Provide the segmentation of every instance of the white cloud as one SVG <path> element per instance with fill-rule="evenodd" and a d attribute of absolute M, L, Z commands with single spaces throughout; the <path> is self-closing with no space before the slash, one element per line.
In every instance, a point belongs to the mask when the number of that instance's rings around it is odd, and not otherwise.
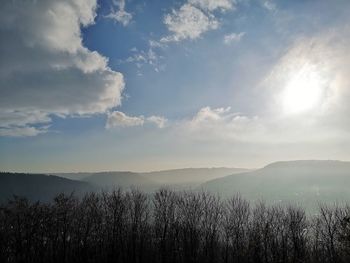
<path fill-rule="evenodd" d="M 50 115 L 64 116 L 75 115 L 89 115 L 97 113 L 102 113 L 120 104 L 122 91 L 124 87 L 123 75 L 110 69 L 107 64 L 108 59 L 96 52 L 88 50 L 82 43 L 81 32 L 81 27 L 91 25 L 94 21 L 97 5 L 95 0 L 76 0 L 64 1 L 51 0 L 27 1 L 5 1 L 0 11 L 0 36 L 1 40 L 0 51 L 0 127 L 7 130 L 0 134 L 5 135 L 11 135 L 11 128 L 17 135 L 20 128 L 24 134 L 36 135 L 32 130 L 41 130 L 34 125 L 50 121 Z"/>
<path fill-rule="evenodd" d="M 245 32 L 241 32 L 239 33 L 234 33 L 228 34 L 224 36 L 224 44 L 229 45 L 233 43 L 239 42 L 242 39 L 245 34 Z"/>
<path fill-rule="evenodd" d="M 111 19 L 112 19 L 120 23 L 124 26 L 126 26 L 129 24 L 132 19 L 132 14 L 128 13 L 125 9 L 125 0 L 114 0 L 113 3 L 118 9 L 116 12 L 114 9 L 109 14 L 104 17 Z"/>
<path fill-rule="evenodd" d="M 0 113 L 0 136 L 16 137 L 35 136 L 39 134 L 47 132 L 49 127 L 47 124 L 51 122 L 51 119 L 46 113 L 37 111 L 38 112 L 32 112 L 28 113 L 19 111 L 4 111 Z M 34 127 L 30 125 L 37 125 L 40 124 L 40 127 Z"/>
<path fill-rule="evenodd" d="M 160 42 L 150 41 L 149 45 L 150 45 L 149 49 L 146 51 L 143 50 L 139 51 L 140 50 L 134 48 L 130 50 L 133 54 L 126 59 L 127 60 L 121 60 L 120 62 L 134 63 L 138 69 L 140 69 L 146 64 L 150 66 L 157 72 L 163 71 L 165 69 L 165 65 L 161 63 L 161 59 L 163 59 L 163 57 L 157 53 L 155 49 L 163 46 L 159 43 Z"/>
<path fill-rule="evenodd" d="M 146 63 L 154 66 L 158 64 L 159 60 L 160 57 L 156 54 L 152 48 L 150 48 L 147 52 L 134 50 L 134 54 L 126 59 L 126 62 L 131 63 L 137 63 L 135 64 L 139 67 L 141 67 L 141 65 Z"/>
<path fill-rule="evenodd" d="M 2 127 L 11 128 L 9 127 L 18 126 L 24 126 L 29 124 L 48 123 L 52 120 L 51 119 L 45 112 L 35 111 L 29 113 L 20 111 L 4 111 L 0 113 L 0 122 Z"/>
<path fill-rule="evenodd" d="M 22 127 L 16 127 L 6 128 L 0 127 L 0 136 L 13 137 L 27 137 L 36 136 L 43 133 L 46 133 L 48 127 L 42 127 L 38 128 L 26 126 Z"/>
<path fill-rule="evenodd" d="M 277 10 L 276 4 L 272 1 L 271 0 L 267 0 L 263 2 L 263 4 L 264 8 L 265 8 L 270 11 L 273 12 Z"/>
<path fill-rule="evenodd" d="M 158 128 L 164 128 L 167 122 L 167 119 L 163 117 L 157 116 L 150 116 L 152 117 L 148 117 L 147 120 L 149 122 L 156 124 Z"/>
<path fill-rule="evenodd" d="M 204 10 L 210 11 L 214 11 L 217 9 L 219 9 L 223 11 L 228 10 L 234 8 L 235 0 L 189 0 L 189 3 L 195 6 L 197 6 Z"/>
<path fill-rule="evenodd" d="M 184 4 L 179 10 L 173 10 L 171 14 L 167 14 L 164 19 L 164 23 L 172 34 L 172 35 L 162 38 L 160 42 L 180 41 L 186 39 L 195 39 L 201 36 L 205 32 L 212 29 L 216 29 L 219 24 L 215 17 L 210 14 L 206 14 L 198 8 L 192 5 L 188 4 Z"/>
<path fill-rule="evenodd" d="M 169 35 L 161 38 L 160 42 L 164 43 L 171 42 L 176 42 L 188 39 L 193 40 L 199 38 L 207 31 L 217 29 L 220 23 L 216 17 L 214 11 L 218 10 L 223 11 L 234 9 L 236 1 L 234 0 L 187 0 L 180 8 L 175 10 L 173 9 L 171 13 L 166 14 L 163 21 L 167 28 L 172 33 Z"/>
<path fill-rule="evenodd" d="M 149 40 L 149 52 L 152 51 L 155 59 L 152 60 L 145 52 L 140 53 L 128 58 L 129 62 L 136 62 L 136 66 L 140 68 L 145 63 L 152 65 L 157 72 L 164 70 L 165 65 L 159 64 L 159 57 L 154 50 L 156 48 L 165 48 L 171 42 L 178 42 L 184 40 L 194 40 L 199 38 L 208 31 L 217 29 L 220 25 L 219 21 L 214 12 L 218 10 L 222 12 L 229 10 L 235 9 L 236 0 L 187 0 L 178 8 L 174 9 L 169 13 L 164 16 L 163 22 L 171 34 L 161 37 L 159 41 Z"/>
<path fill-rule="evenodd" d="M 164 44 L 158 41 L 154 40 L 149 40 L 149 46 L 152 48 L 164 48 L 165 46 Z"/>
<path fill-rule="evenodd" d="M 136 117 L 128 116 L 122 112 L 118 111 L 113 111 L 115 112 L 108 113 L 107 123 L 106 124 L 106 128 L 109 129 L 115 127 L 124 127 L 141 126 L 143 125 L 145 121 L 143 116 Z"/>
<path fill-rule="evenodd" d="M 218 108 L 204 107 L 198 111 L 192 119 L 187 121 L 184 121 L 182 125 L 184 132 L 192 134 L 193 138 L 201 140 L 236 140 L 243 141 L 253 139 L 255 139 L 253 135 L 259 134 L 264 129 L 261 126 L 260 120 L 257 116 L 251 117 L 245 116 L 239 113 L 233 112 L 230 107 L 224 108 Z"/>
<path fill-rule="evenodd" d="M 108 113 L 108 116 L 106 124 L 106 128 L 109 129 L 116 127 L 126 127 L 141 126 L 145 124 L 146 123 L 151 123 L 155 124 L 158 128 L 164 128 L 167 121 L 168 120 L 163 117 L 157 116 L 151 116 L 146 118 L 143 116 L 129 116 L 122 112 L 118 111 L 115 111 Z"/>
<path fill-rule="evenodd" d="M 341 131 L 338 127 L 326 125 L 321 121 L 316 119 L 310 119 L 310 116 L 297 117 L 291 116 L 285 116 L 282 118 L 279 116 L 249 116 L 239 113 L 234 112 L 230 107 L 226 108 L 216 108 L 204 107 L 197 112 L 191 119 L 181 121 L 173 127 L 177 134 L 185 135 L 195 141 L 201 141 L 221 143 L 243 143 L 261 145 L 272 145 L 298 143 L 310 143 L 317 142 L 317 143 L 343 140 L 349 136 L 349 132 Z"/>
<path fill-rule="evenodd" d="M 205 107 L 199 110 L 199 111 L 194 117 L 191 122 L 191 123 L 195 125 L 200 124 L 205 122 L 218 121 L 223 120 L 221 119 L 226 119 L 229 117 L 231 117 L 231 112 L 230 114 L 231 109 L 230 107 L 224 108 L 220 108 L 212 109 L 209 107 Z"/>

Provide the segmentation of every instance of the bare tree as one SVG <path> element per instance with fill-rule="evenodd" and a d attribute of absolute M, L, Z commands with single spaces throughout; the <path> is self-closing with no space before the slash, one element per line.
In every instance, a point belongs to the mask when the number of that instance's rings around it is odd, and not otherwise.
<path fill-rule="evenodd" d="M 340 226 L 340 222 L 337 217 L 337 212 L 338 206 L 330 207 L 326 205 L 321 205 L 319 210 L 320 214 L 317 220 L 318 234 L 320 243 L 318 247 L 322 249 L 324 257 L 323 257 L 325 262 L 339 262 L 338 254 L 337 233 L 338 229 Z"/>
<path fill-rule="evenodd" d="M 221 233 L 221 229 L 223 213 L 223 206 L 221 201 L 219 197 L 213 195 L 206 192 L 202 192 L 200 197 L 202 205 L 202 218 L 201 227 L 202 245 L 201 245 L 203 253 L 202 254 L 201 262 L 207 262 L 212 263 L 217 261 L 220 256 L 218 252 Z"/>
<path fill-rule="evenodd" d="M 150 231 L 148 223 L 150 218 L 149 213 L 149 204 L 148 199 L 146 195 L 140 191 L 136 189 L 132 189 L 126 196 L 127 200 L 128 213 L 129 239 L 128 237 L 129 242 L 128 246 L 129 252 L 129 258 L 131 258 L 131 262 L 136 263 L 146 262 L 145 253 L 146 252 L 147 240 L 150 236 Z"/>
<path fill-rule="evenodd" d="M 203 213 L 203 205 L 201 195 L 197 193 L 191 192 L 185 192 L 179 196 L 177 203 L 179 213 L 178 217 L 181 230 L 181 234 L 182 252 L 182 261 L 186 263 L 190 263 L 197 262 L 199 258 L 200 240 L 200 226 L 201 220 Z"/>
<path fill-rule="evenodd" d="M 287 209 L 288 234 L 290 244 L 288 250 L 291 251 L 291 262 L 295 263 L 298 262 L 305 262 L 307 258 L 307 244 L 308 224 L 305 212 L 302 208 L 289 206 Z"/>
<path fill-rule="evenodd" d="M 177 192 L 167 189 L 160 189 L 153 196 L 134 189 L 124 192 L 117 188 L 110 192 L 90 193 L 79 199 L 71 195 L 58 195 L 51 203 L 30 202 L 23 198 L 15 197 L 0 206 L 0 260 L 5 263 L 34 262 L 50 263 L 67 262 L 100 262 L 141 263 L 145 262 L 176 263 L 189 263 L 206 262 L 210 263 L 233 262 L 247 263 L 260 262 L 272 263 L 283 262 L 297 263 L 302 262 L 320 263 L 349 262 L 350 256 L 350 207 L 329 206 L 321 205 L 318 214 L 308 217 L 302 208 L 294 206 L 269 206 L 262 202 L 256 203 L 253 207 L 245 200 L 238 195 L 226 200 L 221 200 L 218 196 L 203 192 Z"/>
<path fill-rule="evenodd" d="M 107 192 L 103 192 L 102 195 L 104 215 L 104 220 L 106 245 L 105 246 L 108 261 L 113 261 L 122 262 L 126 260 L 126 249 L 127 227 L 126 223 L 127 221 L 127 208 L 126 197 L 120 188 L 116 189 L 109 193 Z"/>
<path fill-rule="evenodd" d="M 240 195 L 236 195 L 225 202 L 225 211 L 223 220 L 224 236 L 225 249 L 224 258 L 225 262 L 233 261 L 236 262 L 241 262 L 247 257 L 248 239 L 248 234 L 250 219 L 250 205 L 246 200 L 242 199 Z"/>
<path fill-rule="evenodd" d="M 155 193 L 153 201 L 154 209 L 154 224 L 155 240 L 157 245 L 159 249 L 160 262 L 165 263 L 172 262 L 176 256 L 176 249 L 175 251 L 176 243 L 177 230 L 176 221 L 176 206 L 177 198 L 176 194 L 172 191 L 167 189 L 160 189 Z"/>

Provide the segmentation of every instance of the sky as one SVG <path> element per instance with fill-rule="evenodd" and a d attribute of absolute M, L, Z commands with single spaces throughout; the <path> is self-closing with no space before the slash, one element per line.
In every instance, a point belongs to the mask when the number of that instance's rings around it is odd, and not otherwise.
<path fill-rule="evenodd" d="M 187 167 L 235 167 L 258 168 L 274 161 L 302 159 L 327 159 L 350 160 L 350 49 L 350 1 L 344 0 L 146 0 L 13 0 L 0 3 L 0 170 L 34 172 L 105 171 L 119 170 L 146 171 Z"/>

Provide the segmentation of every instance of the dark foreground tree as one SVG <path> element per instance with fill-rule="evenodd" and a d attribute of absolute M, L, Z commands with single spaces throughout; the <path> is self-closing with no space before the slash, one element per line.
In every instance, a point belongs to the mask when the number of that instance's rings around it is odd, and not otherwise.
<path fill-rule="evenodd" d="M 79 199 L 71 195 L 60 194 L 50 203 L 30 202 L 23 198 L 15 197 L 0 206 L 0 262 L 46 262 L 74 262 L 167 263 L 227 263 L 232 262 L 245 263 L 262 262 L 267 263 L 288 262 L 292 263 L 307 262 L 317 263 L 340 262 L 350 262 L 350 207 L 327 206 L 321 205 L 317 216 L 307 217 L 304 210 L 299 207 L 268 206 L 262 202 L 253 205 L 237 195 L 227 200 L 222 200 L 218 196 L 203 192 L 177 192 L 167 189 L 161 189 L 153 195 L 147 195 L 137 190 L 125 191 L 118 189 L 111 192 L 91 193 Z"/>

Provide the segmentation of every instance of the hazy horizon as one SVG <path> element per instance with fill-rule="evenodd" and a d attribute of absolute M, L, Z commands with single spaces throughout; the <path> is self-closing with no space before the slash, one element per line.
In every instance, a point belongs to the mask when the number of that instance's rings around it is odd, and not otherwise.
<path fill-rule="evenodd" d="M 207 167 L 199 166 L 197 167 L 184 167 L 170 168 L 166 168 L 158 170 L 159 169 L 141 170 L 133 170 L 131 169 L 117 170 L 75 170 L 77 171 L 71 170 L 67 170 L 55 171 L 57 170 L 47 171 L 43 170 L 33 171 L 28 169 L 20 170 L 12 170 L 0 171 L 1 172 L 25 173 L 37 173 L 42 174 L 53 173 L 57 174 L 62 173 L 94 173 L 115 172 L 123 172 L 144 173 L 154 172 L 169 171 L 173 170 L 194 169 L 223 169 L 221 168 L 228 169 L 244 169 L 253 170 L 258 169 L 263 167 L 256 168 L 236 167 L 233 166 L 229 167 L 219 166 Z"/>
<path fill-rule="evenodd" d="M 144 173 L 158 172 L 169 171 L 183 170 L 194 169 L 241 169 L 249 171 L 259 170 L 269 165 L 278 163 L 299 162 L 312 162 L 316 161 L 322 162 L 329 161 L 333 162 L 350 163 L 350 160 L 320 159 L 292 159 L 288 160 L 277 160 L 270 162 L 258 167 L 252 167 L 232 166 L 234 165 L 228 166 L 200 166 L 170 167 L 162 169 L 158 169 L 140 170 L 127 169 L 117 170 L 108 170 L 104 169 L 100 170 L 29 170 L 27 167 L 22 170 L 1 170 L 0 172 L 21 173 L 28 173 L 49 174 L 49 173 L 53 174 L 76 173 L 97 173 L 120 172 Z"/>

